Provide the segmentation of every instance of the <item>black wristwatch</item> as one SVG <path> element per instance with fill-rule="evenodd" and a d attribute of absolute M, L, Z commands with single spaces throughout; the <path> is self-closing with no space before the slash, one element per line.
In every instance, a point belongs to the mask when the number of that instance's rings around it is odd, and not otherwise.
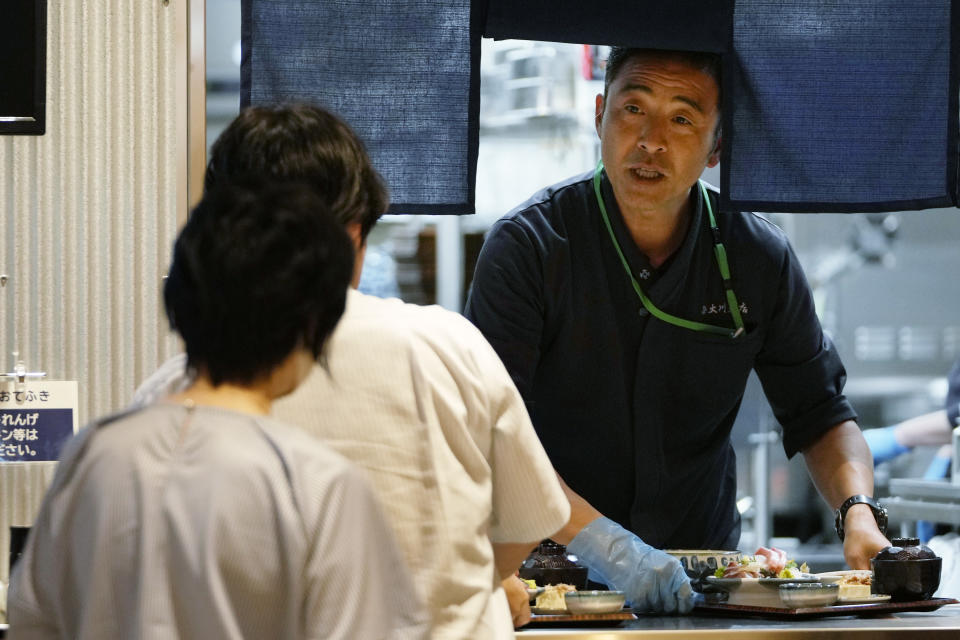
<path fill-rule="evenodd" d="M 886 535 L 888 520 L 886 509 L 878 502 L 874 499 L 866 495 L 858 494 L 851 497 L 844 501 L 836 512 L 835 521 L 835 527 L 840 540 L 844 541 L 844 522 L 845 516 L 849 508 L 857 504 L 866 504 L 871 508 L 877 523 L 879 529 L 883 535 Z"/>

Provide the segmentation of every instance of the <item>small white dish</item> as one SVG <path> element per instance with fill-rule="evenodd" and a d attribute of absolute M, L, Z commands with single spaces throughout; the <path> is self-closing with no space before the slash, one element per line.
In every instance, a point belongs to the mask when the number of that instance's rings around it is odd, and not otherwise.
<path fill-rule="evenodd" d="M 623 607 L 625 602 L 625 593 L 621 591 L 576 591 L 567 593 L 564 596 L 567 608 L 571 614 L 589 614 L 612 613 L 620 611 Z"/>
<path fill-rule="evenodd" d="M 791 583 L 779 586 L 779 596 L 784 606 L 793 609 L 830 606 L 837 602 L 839 594 L 839 586 L 834 583 Z"/>
<path fill-rule="evenodd" d="M 840 571 L 835 571 L 813 574 L 823 582 L 828 583 L 833 583 L 842 581 L 845 578 L 850 576 L 865 577 L 872 577 L 872 571 L 868 570 L 844 570 Z"/>

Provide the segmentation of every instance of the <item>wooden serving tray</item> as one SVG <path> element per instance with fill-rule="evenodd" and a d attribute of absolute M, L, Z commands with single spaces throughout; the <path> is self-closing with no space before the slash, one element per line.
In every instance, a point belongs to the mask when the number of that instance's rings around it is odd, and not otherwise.
<path fill-rule="evenodd" d="M 624 609 L 619 612 L 610 613 L 580 614 L 563 613 L 559 614 L 531 614 L 531 620 L 523 629 L 555 625 L 564 626 L 616 626 L 625 621 L 636 620 L 637 616 L 628 609 Z"/>
<path fill-rule="evenodd" d="M 932 611 L 948 604 L 957 604 L 958 600 L 950 598 L 935 598 L 922 601 L 865 603 L 861 604 L 843 604 L 820 607 L 797 608 L 799 609 L 737 605 L 719 603 L 711 604 L 699 603 L 694 607 L 693 614 L 753 617 L 766 617 L 788 619 L 818 618 L 832 616 L 850 616 L 883 614 L 915 611 L 917 612 Z"/>

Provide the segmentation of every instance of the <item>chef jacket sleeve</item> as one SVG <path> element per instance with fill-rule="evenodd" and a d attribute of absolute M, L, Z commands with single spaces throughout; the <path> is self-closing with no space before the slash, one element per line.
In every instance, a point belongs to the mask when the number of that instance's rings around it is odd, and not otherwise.
<path fill-rule="evenodd" d="M 544 312 L 543 289 L 543 271 L 535 236 L 517 221 L 507 218 L 499 221 L 491 228 L 480 253 L 464 314 L 479 329 L 500 357 L 523 398 L 529 399 L 534 373 L 539 361 Z"/>
<path fill-rule="evenodd" d="M 841 422 L 858 417 L 842 393 L 846 378 L 845 369 L 832 341 L 823 332 L 815 311 L 812 294 L 802 269 L 791 247 L 785 243 L 779 274 L 779 286 L 763 344 L 756 361 L 755 368 L 774 413 L 783 428 L 783 445 L 788 458 L 809 446 L 824 433 Z"/>

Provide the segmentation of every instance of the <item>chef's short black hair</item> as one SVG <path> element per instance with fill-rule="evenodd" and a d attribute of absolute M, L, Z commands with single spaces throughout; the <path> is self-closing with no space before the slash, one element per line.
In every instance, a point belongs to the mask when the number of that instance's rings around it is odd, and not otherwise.
<path fill-rule="evenodd" d="M 388 192 L 384 182 L 372 165 L 362 142 L 344 121 L 332 113 L 318 106 L 300 103 L 245 107 L 213 143 L 205 177 L 205 190 L 226 182 L 247 180 L 252 176 L 261 179 L 302 182 L 313 187 L 342 224 L 360 223 L 361 239 L 365 239 L 382 214 L 386 212 L 389 202 Z"/>
<path fill-rule="evenodd" d="M 609 87 L 625 62 L 636 56 L 654 56 L 667 57 L 682 62 L 711 76 L 715 81 L 719 90 L 722 86 L 721 57 L 716 53 L 676 50 L 664 50 L 613 46 L 610 51 L 605 66 L 604 93 L 605 97 Z"/>
<path fill-rule="evenodd" d="M 353 275 L 354 247 L 343 227 L 311 187 L 289 183 L 275 184 L 238 184 L 218 186 L 207 190 L 176 240 L 172 263 L 163 292 L 169 323 L 184 339 L 190 369 L 203 371 L 215 386 L 224 383 L 249 384 L 270 373 L 299 346 L 307 347 L 319 360 L 324 344 L 344 311 L 347 288 Z"/>

